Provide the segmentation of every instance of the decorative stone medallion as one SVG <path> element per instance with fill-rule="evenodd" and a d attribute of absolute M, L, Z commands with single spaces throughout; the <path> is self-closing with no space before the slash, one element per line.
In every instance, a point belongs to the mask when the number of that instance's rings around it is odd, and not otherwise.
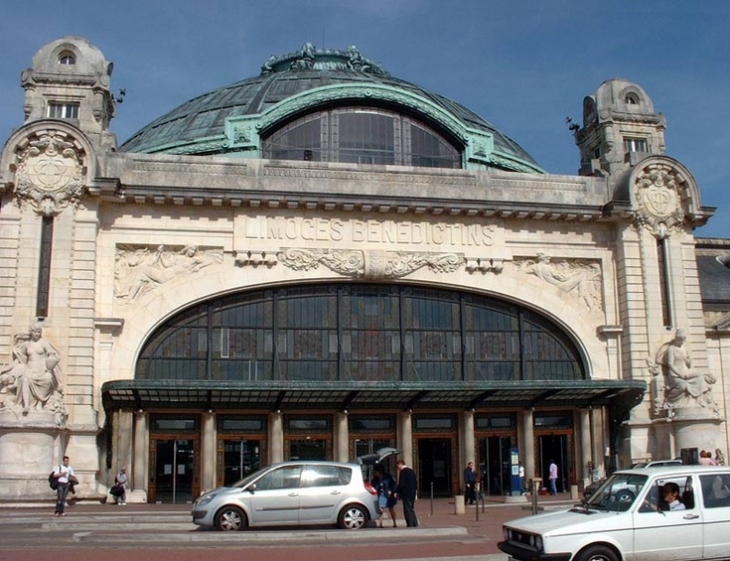
<path fill-rule="evenodd" d="M 63 133 L 52 129 L 47 129 L 32 136 L 17 152 L 17 165 L 15 181 L 15 193 L 20 206 L 30 205 L 34 211 L 45 216 L 51 216 L 57 214 L 70 204 L 77 206 L 83 194 L 83 179 L 82 150 Z"/>
<path fill-rule="evenodd" d="M 637 216 L 639 223 L 651 229 L 656 236 L 665 237 L 669 231 L 678 227 L 684 222 L 684 210 L 682 201 L 684 190 L 682 186 L 685 181 L 674 167 L 665 163 L 650 163 L 638 174 L 635 184 L 634 191 L 639 210 Z"/>

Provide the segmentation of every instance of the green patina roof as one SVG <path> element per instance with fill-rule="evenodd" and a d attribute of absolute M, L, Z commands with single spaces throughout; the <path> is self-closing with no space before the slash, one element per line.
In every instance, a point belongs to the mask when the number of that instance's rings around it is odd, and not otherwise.
<path fill-rule="evenodd" d="M 380 65 L 365 57 L 353 46 L 346 50 L 320 49 L 306 43 L 300 51 L 269 59 L 262 67 L 261 74 L 212 91 L 190 100 L 144 127 L 123 144 L 119 150 L 126 152 L 186 154 L 237 154 L 244 157 L 261 157 L 260 135 L 286 120 L 332 102 L 383 105 L 401 107 L 446 131 L 461 141 L 466 147 L 467 163 L 477 167 L 489 167 L 528 172 L 543 172 L 535 160 L 517 143 L 476 114 L 454 101 L 389 75 Z"/>

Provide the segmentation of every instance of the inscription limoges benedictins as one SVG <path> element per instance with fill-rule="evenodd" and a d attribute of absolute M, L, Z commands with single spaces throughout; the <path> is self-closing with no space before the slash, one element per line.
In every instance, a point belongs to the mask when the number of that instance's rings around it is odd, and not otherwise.
<path fill-rule="evenodd" d="M 480 224 L 448 223 L 442 222 L 419 222 L 383 220 L 344 220 L 337 218 L 304 217 L 294 216 L 256 216 L 245 219 L 245 238 L 252 240 L 300 240 L 326 242 L 346 242 L 376 244 L 445 245 L 456 246 L 486 247 L 494 245 L 494 236 L 491 226 Z"/>

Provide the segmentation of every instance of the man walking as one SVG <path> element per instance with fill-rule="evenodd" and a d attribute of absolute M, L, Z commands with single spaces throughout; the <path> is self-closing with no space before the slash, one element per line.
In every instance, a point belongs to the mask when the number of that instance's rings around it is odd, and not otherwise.
<path fill-rule="evenodd" d="M 550 495 L 556 495 L 557 493 L 558 466 L 552 458 L 549 465 L 549 491 Z"/>
<path fill-rule="evenodd" d="M 404 516 L 407 527 L 418 527 L 418 521 L 415 512 L 415 504 L 417 485 L 416 475 L 414 471 L 406 465 L 405 460 L 399 459 L 397 462 L 397 468 L 399 471 L 399 476 L 396 491 L 397 498 L 402 499 Z"/>
<path fill-rule="evenodd" d="M 475 504 L 477 499 L 476 492 L 476 482 L 477 480 L 473 462 L 469 462 L 464 472 L 465 498 L 467 504 Z"/>
<path fill-rule="evenodd" d="M 63 456 L 63 464 L 58 466 L 54 470 L 54 476 L 57 480 L 57 501 L 55 509 L 55 516 L 66 516 L 65 509 L 65 504 L 69 489 L 70 482 L 75 481 L 74 470 L 69 464 L 69 456 Z"/>

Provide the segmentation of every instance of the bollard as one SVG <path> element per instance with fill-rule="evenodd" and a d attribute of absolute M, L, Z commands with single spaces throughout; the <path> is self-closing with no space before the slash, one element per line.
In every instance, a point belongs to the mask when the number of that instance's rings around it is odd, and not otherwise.
<path fill-rule="evenodd" d="M 576 485 L 571 485 L 570 492 L 571 500 L 578 500 L 579 496 L 578 490 L 578 486 Z"/>
<path fill-rule="evenodd" d="M 455 495 L 455 515 L 461 515 L 465 514 L 465 499 L 464 495 Z"/>
<path fill-rule="evenodd" d="M 542 480 L 541 478 L 534 478 L 532 481 L 532 491 L 531 496 L 532 510 L 532 514 L 537 514 L 539 510 L 538 507 L 538 496 Z"/>

